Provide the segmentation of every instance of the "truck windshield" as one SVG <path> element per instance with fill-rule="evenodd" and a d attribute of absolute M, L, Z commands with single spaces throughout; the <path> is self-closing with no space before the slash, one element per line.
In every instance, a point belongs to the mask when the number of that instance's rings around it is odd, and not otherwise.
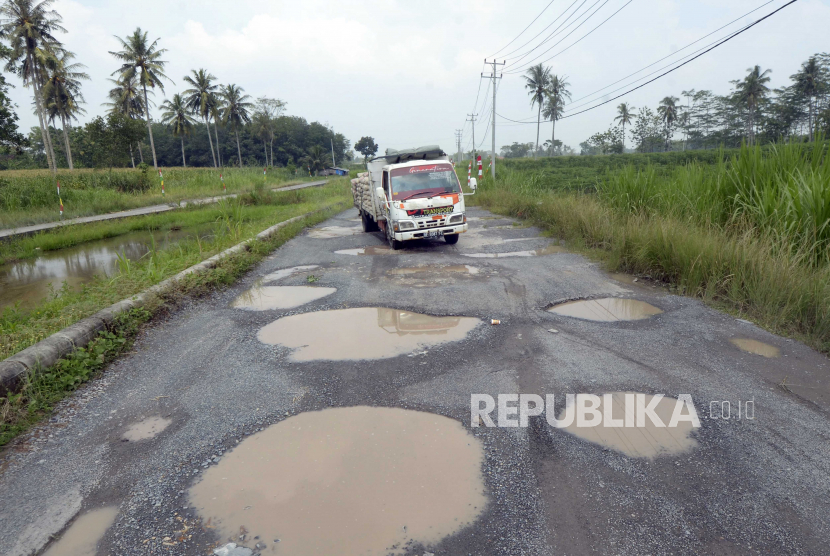
<path fill-rule="evenodd" d="M 392 196 L 394 200 L 401 200 L 417 196 L 425 196 L 431 194 L 438 195 L 446 193 L 459 193 L 460 189 L 457 177 L 451 165 L 446 163 L 431 165 L 424 165 L 393 169 L 391 173 Z"/>

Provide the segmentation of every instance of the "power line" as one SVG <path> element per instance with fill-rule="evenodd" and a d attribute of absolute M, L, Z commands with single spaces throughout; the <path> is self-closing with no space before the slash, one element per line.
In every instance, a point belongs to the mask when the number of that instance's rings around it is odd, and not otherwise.
<path fill-rule="evenodd" d="M 772 12 L 737 31 L 701 53 L 648 81 L 612 98 L 586 109 L 561 117 L 564 119 L 575 116 L 607 104 L 649 84 L 674 71 L 711 51 L 739 35 L 798 1 L 799 0 L 790 0 L 790 1 Z"/>
<path fill-rule="evenodd" d="M 538 44 L 522 54 L 508 58 L 505 60 L 516 60 L 510 62 L 510 66 L 518 64 L 526 57 L 539 48 L 566 30 L 588 12 L 602 0 L 597 0 L 568 25 L 568 20 L 578 13 L 587 0 L 583 0 L 581 4 L 547 36 Z"/>
<path fill-rule="evenodd" d="M 553 4 L 555 0 L 551 0 L 547 5 L 531 22 L 528 26 L 524 29 L 513 39 L 503 47 L 494 53 L 487 57 L 493 57 L 518 39 L 529 27 L 533 25 L 549 7 Z"/>
<path fill-rule="evenodd" d="M 626 80 L 631 77 L 653 66 L 662 61 L 672 57 L 695 44 L 740 20 L 769 4 L 776 0 L 769 0 L 763 4 L 703 36 L 681 48 L 630 74 L 606 86 L 571 102 L 570 104 L 574 104 L 595 95 L 616 84 Z M 667 67 L 678 61 L 676 61 L 663 67 Z M 643 77 L 646 77 L 653 74 L 649 74 Z M 688 56 L 684 56 L 681 60 Z M 692 53 L 698 52 L 699 50 Z"/>
<path fill-rule="evenodd" d="M 510 52 L 505 55 L 506 61 L 510 55 L 520 50 L 531 43 L 549 28 L 560 18 L 571 9 L 579 0 L 574 0 L 571 5 L 567 8 L 549 24 L 538 33 L 528 41 L 519 47 Z M 583 0 L 583 4 L 588 0 Z M 555 33 L 558 28 L 553 31 Z"/>
<path fill-rule="evenodd" d="M 595 27 L 590 31 L 557 53 L 539 63 L 542 64 L 546 63 L 563 53 L 590 35 L 615 16 L 632 2 L 634 0 L 627 0 L 629 1 Z M 509 74 L 519 73 L 523 71 L 533 63 L 538 57 L 535 59 L 530 61 L 526 67 L 506 72 Z M 559 44 L 572 33 L 576 31 L 576 27 L 572 32 L 568 34 L 546 51 L 539 55 L 539 57 L 552 49 Z M 605 4 L 608 0 L 591 15 L 588 19 L 598 12 Z M 587 21 L 586 19 L 583 23 Z"/>

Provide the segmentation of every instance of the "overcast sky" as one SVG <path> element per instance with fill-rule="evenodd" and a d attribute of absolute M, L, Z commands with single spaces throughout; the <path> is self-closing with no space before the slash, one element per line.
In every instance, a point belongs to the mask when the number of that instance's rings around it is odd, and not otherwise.
<path fill-rule="evenodd" d="M 266 95 L 287 101 L 287 113 L 329 125 L 355 143 L 362 135 L 372 135 L 382 149 L 438 144 L 448 151 L 455 151 L 454 129 L 464 128 L 464 146 L 471 145 L 471 126 L 465 123 L 466 113 L 479 111 L 475 140 L 488 149 L 491 139 L 485 130 L 492 93 L 485 95 L 487 81 L 479 83 L 484 61 L 516 37 L 551 0 L 513 2 L 489 0 L 442 2 L 385 1 L 253 0 L 191 2 L 172 0 L 117 1 L 113 0 L 58 0 L 55 5 L 69 33 L 59 37 L 86 67 L 92 79 L 83 88 L 89 118 L 102 113 L 110 74 L 119 66 L 108 51 L 119 49 L 113 35 L 125 36 L 140 25 L 166 49 L 167 74 L 174 82 L 165 85 L 167 97 L 185 88 L 181 78 L 191 69 L 205 67 L 223 83 L 236 83 L 253 97 Z M 497 112 L 515 120 L 535 118 L 520 75 L 507 73 L 552 47 L 538 62 L 558 53 L 622 7 L 620 12 L 579 43 L 548 62 L 554 73 L 567 75 L 575 101 L 677 50 L 768 1 L 764 0 L 631 0 L 577 0 L 574 8 L 582 6 L 555 38 L 512 67 L 508 64 L 498 89 Z M 690 89 L 709 89 L 722 94 L 755 63 L 772 70 L 772 87 L 782 86 L 811 54 L 830 50 L 826 35 L 830 24 L 830 0 L 800 0 L 725 45 L 652 84 L 608 105 L 557 123 L 557 138 L 575 148 L 592 134 L 609 128 L 619 102 L 655 107 L 661 98 Z M 556 0 L 523 35 L 496 56 L 511 59 L 531 49 L 574 11 L 572 0 Z M 497 120 L 497 148 L 515 141 L 535 141 L 536 125 L 504 125 Z M 11 76 L 12 92 L 24 130 L 34 125 L 30 92 Z M 776 0 L 700 43 L 674 55 L 679 57 L 785 4 L 788 0 Z M 557 22 L 533 42 L 511 54 L 559 17 Z M 542 125 L 540 143 L 551 136 L 551 124 Z M 593 5 L 594 17 L 578 17 Z"/>

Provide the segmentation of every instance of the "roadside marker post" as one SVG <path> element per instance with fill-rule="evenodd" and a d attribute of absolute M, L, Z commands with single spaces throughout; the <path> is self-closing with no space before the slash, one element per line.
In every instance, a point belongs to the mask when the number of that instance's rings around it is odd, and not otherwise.
<path fill-rule="evenodd" d="M 165 192 L 164 183 L 163 177 L 161 169 L 158 169 L 161 186 L 161 190 L 163 197 L 165 196 Z"/>
<path fill-rule="evenodd" d="M 59 206 L 60 218 L 62 219 L 64 208 L 62 201 L 60 189 L 60 185 L 59 180 L 56 180 L 57 186 L 57 192 L 59 199 Z"/>
<path fill-rule="evenodd" d="M 478 175 L 478 181 L 481 182 L 482 178 L 482 164 L 481 155 L 477 155 Z"/>
<path fill-rule="evenodd" d="M 226 192 L 226 187 L 222 171 L 220 171 L 220 180 L 222 184 L 223 188 L 223 192 Z"/>
<path fill-rule="evenodd" d="M 471 178 L 472 162 L 471 160 L 468 166 L 468 179 L 467 184 L 469 188 Z"/>

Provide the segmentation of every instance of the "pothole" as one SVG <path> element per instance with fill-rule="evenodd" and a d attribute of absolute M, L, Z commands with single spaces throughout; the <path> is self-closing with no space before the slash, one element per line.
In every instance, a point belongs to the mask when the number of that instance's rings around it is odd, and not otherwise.
<path fill-rule="evenodd" d="M 305 265 L 303 266 L 299 266 L 278 270 L 268 274 L 260 280 L 261 283 L 265 283 L 277 281 L 297 273 L 299 272 L 313 270 L 320 267 L 317 265 Z"/>
<path fill-rule="evenodd" d="M 241 294 L 231 303 L 231 307 L 248 310 L 259 311 L 294 308 L 335 293 L 337 288 L 303 286 L 260 286 L 249 289 Z"/>
<path fill-rule="evenodd" d="M 776 358 L 780 356 L 780 350 L 776 347 L 756 340 L 739 338 L 734 338 L 729 341 L 743 351 L 749 353 L 762 356 L 768 358 Z"/>
<path fill-rule="evenodd" d="M 277 544 L 280 554 L 318 554 L 363 555 L 401 553 L 412 542 L 432 545 L 475 521 L 487 503 L 481 471 L 483 451 L 480 441 L 468 433 L 460 423 L 447 417 L 411 410 L 360 406 L 301 413 L 247 438 L 203 474 L 202 480 L 190 489 L 190 499 L 205 521 L 212 520 L 221 538 L 237 541 L 241 531 L 266 554 Z"/>
<path fill-rule="evenodd" d="M 656 396 L 626 392 L 615 392 L 610 394 L 612 400 L 610 418 L 619 421 L 619 427 L 608 427 L 609 416 L 606 412 L 604 395 L 599 397 L 600 402 L 596 409 L 603 415 L 602 423 L 596 426 L 578 427 L 576 421 L 561 430 L 588 441 L 615 450 L 631 457 L 653 458 L 661 455 L 676 454 L 689 451 L 697 446 L 697 441 L 690 436 L 694 426 L 689 420 L 679 420 L 673 428 L 669 426 L 677 405 L 677 399 L 664 397 L 657 402 L 653 410 L 665 427 L 659 427 L 650 418 L 645 417 L 641 426 L 637 426 L 636 415 L 636 396 L 643 396 L 646 408 Z M 579 405 L 584 394 L 576 394 L 574 403 Z M 568 407 L 557 418 L 562 419 L 566 415 Z M 687 416 L 688 408 L 682 414 Z"/>
<path fill-rule="evenodd" d="M 360 248 L 339 250 L 334 252 L 337 254 L 357 256 L 368 256 L 394 254 L 396 252 L 392 250 L 386 245 L 380 245 L 374 246 Z"/>
<path fill-rule="evenodd" d="M 165 429 L 172 423 L 171 419 L 164 418 L 160 416 L 152 416 L 130 426 L 122 436 L 123 439 L 130 441 L 138 441 L 153 438 Z"/>
<path fill-rule="evenodd" d="M 552 244 L 541 249 L 498 253 L 464 253 L 463 256 L 475 258 L 500 258 L 523 257 L 527 257 L 540 256 L 568 252 L 563 246 Z"/>
<path fill-rule="evenodd" d="M 369 307 L 314 312 L 280 318 L 260 330 L 257 337 L 263 343 L 282 346 L 293 349 L 291 359 L 295 361 L 328 360 L 355 360 L 392 358 L 421 348 L 463 339 L 480 322 L 478 318 L 462 317 L 438 317 L 390 308 L 373 308 Z"/>
<path fill-rule="evenodd" d="M 547 311 L 564 316 L 600 322 L 630 321 L 646 319 L 664 311 L 648 303 L 635 299 L 613 298 L 573 301 L 550 307 Z"/>
<path fill-rule="evenodd" d="M 118 514 L 118 509 L 115 505 L 92 510 L 77 518 L 58 540 L 45 552 L 43 556 L 94 556 L 97 552 L 97 545 L 114 521 Z"/>
<path fill-rule="evenodd" d="M 361 227 L 328 226 L 328 227 L 313 228 L 308 232 L 309 237 L 320 239 L 325 239 L 350 236 L 364 232 Z"/>

